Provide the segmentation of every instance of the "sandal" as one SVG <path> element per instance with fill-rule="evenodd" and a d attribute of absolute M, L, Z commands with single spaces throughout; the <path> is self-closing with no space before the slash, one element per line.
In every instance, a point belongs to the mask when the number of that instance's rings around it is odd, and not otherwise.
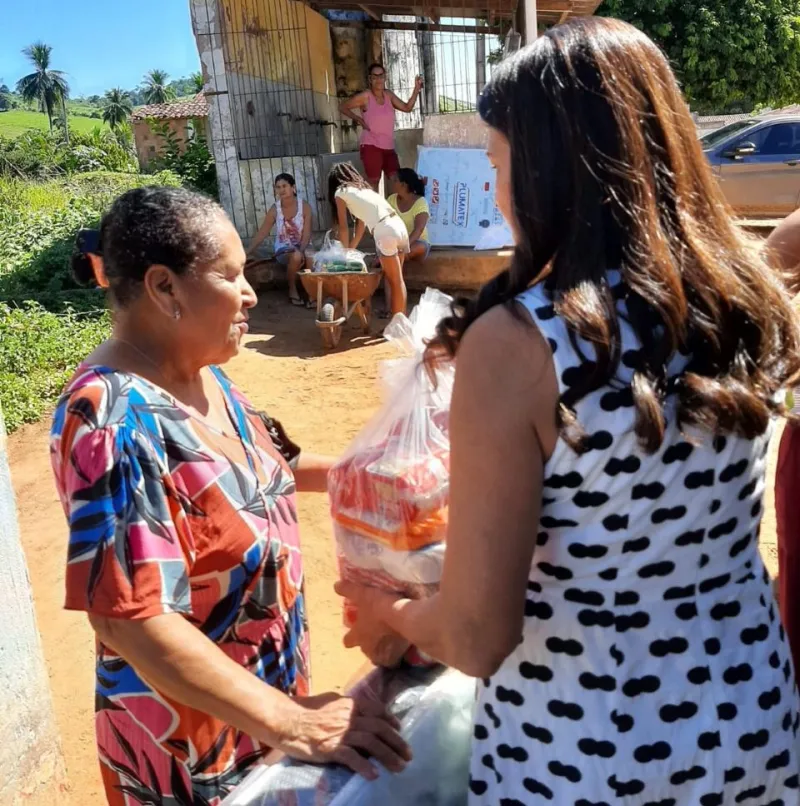
<path fill-rule="evenodd" d="M 292 306 L 299 307 L 307 307 L 307 304 L 298 296 L 290 296 L 289 301 Z"/>
<path fill-rule="evenodd" d="M 389 320 L 393 317 L 390 311 L 383 310 L 375 314 L 379 320 Z"/>

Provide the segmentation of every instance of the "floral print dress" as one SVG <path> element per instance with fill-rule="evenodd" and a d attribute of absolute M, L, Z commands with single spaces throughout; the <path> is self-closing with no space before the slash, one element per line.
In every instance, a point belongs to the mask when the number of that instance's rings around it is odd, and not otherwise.
<path fill-rule="evenodd" d="M 289 464 L 299 453 L 277 424 L 257 412 L 219 369 L 211 369 L 223 392 L 236 437 L 215 430 L 159 388 L 137 376 L 100 366 L 81 367 L 55 409 L 50 452 L 56 483 L 70 527 L 65 607 L 115 619 L 144 619 L 163 614 L 180 613 L 231 658 L 269 684 L 290 695 L 306 695 L 309 688 L 308 639 L 293 476 Z M 96 734 L 101 768 L 109 805 L 216 806 L 269 751 L 255 740 L 215 718 L 169 699 L 149 686 L 124 659 L 98 641 L 96 668 Z"/>

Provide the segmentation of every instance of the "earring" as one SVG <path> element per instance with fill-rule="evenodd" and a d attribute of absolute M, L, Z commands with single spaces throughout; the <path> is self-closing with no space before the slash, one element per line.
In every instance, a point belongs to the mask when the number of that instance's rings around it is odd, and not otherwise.
<path fill-rule="evenodd" d="M 177 305 L 174 307 L 173 316 L 174 320 L 178 321 L 181 317 L 181 313 L 180 309 Z"/>

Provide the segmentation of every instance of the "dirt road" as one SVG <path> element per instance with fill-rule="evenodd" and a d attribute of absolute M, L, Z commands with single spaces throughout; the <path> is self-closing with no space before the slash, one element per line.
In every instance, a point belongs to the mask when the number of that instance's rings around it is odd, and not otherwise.
<path fill-rule="evenodd" d="M 359 338 L 331 354 L 322 355 L 312 313 L 285 305 L 281 296 L 264 296 L 253 317 L 251 331 L 241 355 L 226 368 L 252 401 L 283 422 L 289 434 L 310 451 L 338 454 L 375 409 L 380 399 L 375 379 L 379 360 L 394 354 L 387 344 Z M 48 424 L 44 423 L 20 431 L 10 439 L 10 461 L 19 506 L 20 528 L 28 562 L 43 643 L 75 806 L 93 806 L 104 803 L 95 757 L 93 731 L 93 637 L 84 616 L 62 610 L 66 532 L 62 513 L 51 481 L 47 443 Z M 337 575 L 325 496 L 304 495 L 299 498 L 310 612 L 314 689 L 320 691 L 342 687 L 362 665 L 362 656 L 341 646 L 340 604 L 331 587 Z M 762 548 L 772 571 L 775 565 L 774 518 L 770 492 L 762 534 Z"/>

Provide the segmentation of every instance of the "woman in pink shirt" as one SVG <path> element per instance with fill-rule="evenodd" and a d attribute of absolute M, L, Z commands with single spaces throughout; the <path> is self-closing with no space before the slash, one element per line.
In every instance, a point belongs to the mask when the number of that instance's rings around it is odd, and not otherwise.
<path fill-rule="evenodd" d="M 373 189 L 377 190 L 382 176 L 386 175 L 387 179 L 393 179 L 400 167 L 394 144 L 395 110 L 408 113 L 414 109 L 423 83 L 422 78 L 417 76 L 412 94 L 407 102 L 403 102 L 391 91 L 385 88 L 386 77 L 385 68 L 376 62 L 369 67 L 369 89 L 354 96 L 340 105 L 341 114 L 362 126 L 362 133 L 359 142 L 359 151 L 365 174 Z"/>

